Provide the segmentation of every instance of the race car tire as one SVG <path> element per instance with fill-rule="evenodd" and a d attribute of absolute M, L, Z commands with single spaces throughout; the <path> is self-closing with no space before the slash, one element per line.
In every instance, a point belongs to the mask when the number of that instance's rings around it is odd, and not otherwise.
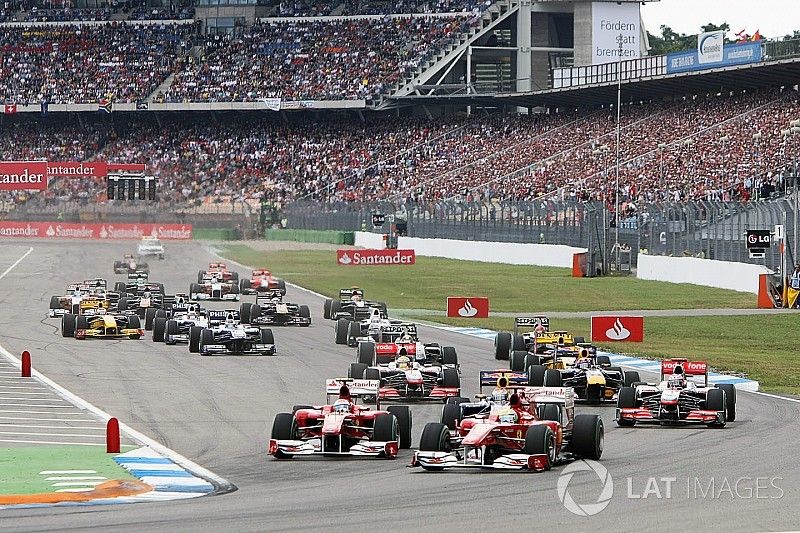
<path fill-rule="evenodd" d="M 612 366 L 607 368 L 607 371 L 612 372 L 618 372 L 622 379 L 621 380 L 621 386 L 625 385 L 624 384 L 624 372 L 620 367 L 616 366 Z"/>
<path fill-rule="evenodd" d="M 280 413 L 275 416 L 271 433 L 271 438 L 277 440 L 294 440 L 296 431 L 296 424 L 293 413 Z M 274 455 L 278 458 L 283 458 L 288 459 L 292 458 L 292 454 L 285 454 L 281 452 L 278 452 Z"/>
<path fill-rule="evenodd" d="M 604 428 L 602 420 L 599 415 L 593 414 L 579 414 L 574 416 L 573 425 L 573 431 L 571 445 L 571 451 L 582 458 L 586 459 L 599 460 L 602 454 L 604 445 Z"/>
<path fill-rule="evenodd" d="M 470 399 L 469 398 L 461 397 L 448 397 L 446 401 L 447 404 L 454 404 L 459 405 L 463 403 L 469 403 Z"/>
<path fill-rule="evenodd" d="M 230 288 L 229 294 L 240 294 L 240 290 L 238 285 L 234 283 L 234 284 L 231 285 Z"/>
<path fill-rule="evenodd" d="M 329 314 L 328 318 L 332 319 L 336 319 L 336 315 L 342 311 L 342 305 L 341 301 L 333 299 L 331 302 Z"/>
<path fill-rule="evenodd" d="M 267 328 L 262 328 L 260 331 L 260 344 L 275 344 L 274 335 L 271 329 Z"/>
<path fill-rule="evenodd" d="M 542 365 L 532 365 L 527 368 L 528 380 L 528 386 L 540 387 L 544 385 L 544 381 L 545 373 L 547 369 Z"/>
<path fill-rule="evenodd" d="M 240 280 L 239 284 L 240 292 L 243 293 L 252 288 L 252 284 L 250 279 L 245 278 Z"/>
<path fill-rule="evenodd" d="M 736 413 L 735 409 L 736 401 L 736 387 L 732 384 L 717 384 L 716 387 L 725 391 L 726 407 L 726 422 L 730 422 L 735 421 Z"/>
<path fill-rule="evenodd" d="M 373 441 L 382 442 L 398 441 L 398 422 L 395 416 L 387 413 L 378 415 L 374 418 L 373 433 Z"/>
<path fill-rule="evenodd" d="M 157 309 L 155 314 L 155 318 L 167 318 L 167 314 L 165 310 L 163 309 Z"/>
<path fill-rule="evenodd" d="M 162 297 L 165 293 L 165 289 L 163 283 L 157 283 L 155 284 L 158 290 L 162 295 Z"/>
<path fill-rule="evenodd" d="M 585 339 L 585 337 L 579 336 L 575 337 L 574 338 L 574 343 L 577 344 L 582 344 L 586 342 Z"/>
<path fill-rule="evenodd" d="M 127 310 L 127 306 L 128 300 L 126 297 L 122 297 L 118 302 L 117 307 L 118 311 L 123 311 Z"/>
<path fill-rule="evenodd" d="M 720 428 L 725 426 L 727 420 L 725 419 L 726 405 L 726 397 L 724 389 L 713 388 L 708 390 L 705 403 L 705 409 L 713 411 L 722 412 L 723 414 L 723 420 L 721 423 L 715 422 L 707 424 L 710 427 L 716 427 Z"/>
<path fill-rule="evenodd" d="M 460 377 L 457 369 L 453 368 L 444 368 L 442 371 L 442 382 L 444 387 L 453 388 L 460 388 Z"/>
<path fill-rule="evenodd" d="M 311 314 L 310 309 L 307 305 L 299 305 L 299 316 L 303 318 L 307 318 L 309 319 L 311 318 Z M 310 325 L 310 323 L 306 325 Z"/>
<path fill-rule="evenodd" d="M 442 358 L 442 365 L 458 365 L 458 358 L 457 353 L 455 347 L 450 346 L 446 346 L 441 348 Z"/>
<path fill-rule="evenodd" d="M 156 315 L 156 309 L 152 308 L 145 308 L 145 329 L 149 331 L 153 329 L 153 321 Z"/>
<path fill-rule="evenodd" d="M 153 320 L 152 327 L 152 336 L 153 342 L 164 342 L 165 338 L 167 319 L 162 317 L 158 317 Z"/>
<path fill-rule="evenodd" d="M 359 342 L 357 350 L 357 362 L 364 365 L 369 366 L 375 364 L 376 350 L 375 343 L 371 342 Z"/>
<path fill-rule="evenodd" d="M 132 329 L 141 329 L 141 322 L 139 316 L 135 315 L 132 315 L 128 317 L 128 327 Z"/>
<path fill-rule="evenodd" d="M 313 406 L 309 405 L 306 405 L 301 404 L 297 405 L 293 405 L 292 412 L 295 413 L 299 410 L 304 409 L 313 409 Z"/>
<path fill-rule="evenodd" d="M 350 321 L 348 325 L 347 330 L 347 335 L 346 344 L 349 346 L 356 346 L 356 337 L 360 335 L 361 332 L 360 323 Z"/>
<path fill-rule="evenodd" d="M 62 335 L 64 337 L 74 337 L 76 329 L 76 315 L 69 313 L 62 315 L 62 325 L 61 323 Z"/>
<path fill-rule="evenodd" d="M 611 365 L 611 361 L 609 356 L 598 355 L 597 357 L 596 355 L 596 364 L 599 366 L 609 366 Z"/>
<path fill-rule="evenodd" d="M 412 439 L 412 415 L 409 407 L 402 405 L 396 405 L 387 407 L 387 411 L 397 419 L 399 439 L 399 447 L 402 449 L 407 449 L 411 447 Z"/>
<path fill-rule="evenodd" d="M 345 318 L 341 318 L 337 320 L 335 327 L 335 344 L 346 345 L 348 340 L 347 335 L 348 335 L 349 325 L 351 321 Z"/>
<path fill-rule="evenodd" d="M 251 316 L 251 308 L 252 304 L 248 302 L 244 302 L 240 304 L 240 319 L 241 323 L 246 324 L 250 324 Z"/>
<path fill-rule="evenodd" d="M 89 328 L 89 325 L 87 317 L 78 315 L 76 318 L 76 323 L 75 328 L 76 334 L 78 330 L 84 329 L 84 330 Z"/>
<path fill-rule="evenodd" d="M 164 342 L 168 344 L 177 344 L 174 340 L 167 342 L 169 338 L 179 334 L 180 330 L 177 320 L 167 320 L 166 324 Z"/>
<path fill-rule="evenodd" d="M 624 371 L 624 386 L 631 387 L 635 383 L 641 382 L 641 380 L 638 371 Z"/>
<path fill-rule="evenodd" d="M 121 294 L 125 294 L 126 292 L 126 284 L 123 282 L 116 282 L 115 284 L 114 291 L 119 293 Z"/>
<path fill-rule="evenodd" d="M 197 278 L 197 282 L 198 284 L 202 283 L 203 277 L 205 273 L 205 271 L 201 271 L 203 270 L 199 271 L 198 272 Z"/>
<path fill-rule="evenodd" d="M 388 308 L 386 303 L 384 302 L 378 302 L 378 305 L 381 311 L 382 315 L 383 316 L 388 317 Z"/>
<path fill-rule="evenodd" d="M 214 338 L 213 331 L 207 328 L 203 328 L 200 334 L 200 343 L 199 341 L 200 348 L 200 352 L 202 355 L 202 346 L 206 344 L 214 344 Z"/>
<path fill-rule="evenodd" d="M 525 340 L 523 336 L 516 334 L 512 336 L 511 342 L 510 351 L 522 350 L 526 350 Z"/>
<path fill-rule="evenodd" d="M 559 406 L 555 404 L 551 403 L 545 403 L 542 408 L 541 417 L 542 420 L 561 422 L 561 416 Z"/>
<path fill-rule="evenodd" d="M 424 426 L 420 439 L 420 451 L 438 451 L 449 452 L 451 448 L 450 441 L 450 433 L 446 425 L 441 423 L 430 422 Z M 441 468 L 434 468 L 436 470 L 441 470 Z"/>
<path fill-rule="evenodd" d="M 284 280 L 278 280 L 278 287 L 281 292 L 282 296 L 286 294 L 286 284 Z"/>
<path fill-rule="evenodd" d="M 511 332 L 498 332 L 495 338 L 495 360 L 508 360 L 510 352 L 511 342 Z"/>
<path fill-rule="evenodd" d="M 349 364 L 348 371 L 348 378 L 355 379 L 364 379 L 364 374 L 368 367 L 368 365 L 357 362 L 354 362 Z"/>
<path fill-rule="evenodd" d="M 231 272 L 231 280 L 238 283 L 239 279 L 239 273 L 234 271 L 235 272 Z"/>
<path fill-rule="evenodd" d="M 527 355 L 527 351 L 523 350 L 515 350 L 511 352 L 509 359 L 510 363 L 510 369 L 513 371 L 525 371 L 525 359 Z"/>
<path fill-rule="evenodd" d="M 546 455 L 547 459 L 544 469 L 549 471 L 555 459 L 556 452 L 555 449 L 555 437 L 551 428 L 547 425 L 538 424 L 529 427 L 526 433 L 523 453 L 531 455 Z"/>
<path fill-rule="evenodd" d="M 189 292 L 189 296 L 190 300 L 195 300 L 197 299 L 197 295 L 203 292 L 202 287 L 200 284 L 196 284 L 192 283 L 194 284 L 190 284 Z"/>
<path fill-rule="evenodd" d="M 50 309 L 60 309 L 61 307 L 60 301 L 60 297 L 58 296 L 52 296 L 50 301 L 49 308 Z"/>
<path fill-rule="evenodd" d="M 324 319 L 330 319 L 331 315 L 331 306 L 332 300 L 327 298 L 324 302 L 323 307 L 323 315 Z"/>
<path fill-rule="evenodd" d="M 563 387 L 562 377 L 560 371 L 553 369 L 546 369 L 544 376 L 544 387 Z"/>
<path fill-rule="evenodd" d="M 441 423 L 447 426 L 450 430 L 454 430 L 458 424 L 462 421 L 462 410 L 460 404 L 452 403 L 448 403 L 443 406 L 441 418 Z"/>
<path fill-rule="evenodd" d="M 377 368 L 366 368 L 363 375 L 365 380 L 370 380 L 381 381 L 381 371 Z"/>
<path fill-rule="evenodd" d="M 200 338 L 203 328 L 198 326 L 190 326 L 189 333 L 189 353 L 200 353 Z"/>
<path fill-rule="evenodd" d="M 618 391 L 617 409 L 628 408 L 632 408 L 636 407 L 636 388 L 629 386 L 624 386 Z M 617 419 L 617 425 L 621 427 L 631 427 L 635 425 L 635 420 Z"/>
<path fill-rule="evenodd" d="M 525 369 L 527 369 L 531 366 L 536 365 L 542 365 L 541 359 L 537 354 L 528 353 L 525 358 L 524 365 Z"/>

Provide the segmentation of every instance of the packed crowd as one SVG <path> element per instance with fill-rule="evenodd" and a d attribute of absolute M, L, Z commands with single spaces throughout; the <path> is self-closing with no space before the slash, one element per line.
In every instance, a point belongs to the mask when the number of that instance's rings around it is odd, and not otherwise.
<path fill-rule="evenodd" d="M 321 2 L 310 0 L 286 0 L 278 2 L 275 6 L 274 15 L 284 17 L 306 17 L 338 15 L 376 15 L 422 13 L 460 13 L 484 10 L 494 2 L 490 0 L 335 0 L 327 2 Z"/>
<path fill-rule="evenodd" d="M 171 24 L 137 25 L 125 23 L 110 23 L 88 29 L 73 25 L 24 27 L 6 27 L 0 29 L 0 48 L 2 55 L 0 67 L 0 96 L 7 102 L 94 103 L 103 98 L 110 98 L 118 102 L 132 102 L 147 97 L 174 71 L 177 59 L 183 51 L 188 50 L 189 42 L 198 29 L 195 24 Z"/>
<path fill-rule="evenodd" d="M 410 74 L 438 48 L 453 40 L 477 20 L 473 17 L 454 16 L 429 18 L 354 19 L 331 21 L 277 21 L 259 22 L 239 36 L 219 36 L 206 47 L 207 56 L 196 63 L 187 64 L 178 72 L 163 99 L 168 102 L 203 101 L 255 101 L 278 96 L 285 100 L 320 99 L 328 100 L 369 99 L 380 93 L 404 76 Z"/>
<path fill-rule="evenodd" d="M 173 1 L 170 6 L 148 6 L 146 1 L 138 0 L 104 0 L 97 3 L 99 7 L 82 7 L 69 0 L 58 2 L 35 0 L 4 0 L 0 8 L 0 22 L 61 22 L 127 20 L 165 20 L 190 19 L 194 17 L 194 8 L 191 0 L 183 0 Z"/>
<path fill-rule="evenodd" d="M 60 128 L 48 122 L 1 130 L 0 155 L 6 159 L 44 158 L 97 159 L 122 162 L 147 162 L 148 171 L 162 179 L 162 200 L 181 204 L 266 199 L 283 203 L 298 198 L 353 201 L 392 200 L 396 202 L 529 200 L 548 195 L 552 198 L 615 202 L 615 114 L 612 107 L 530 115 L 493 115 L 476 117 L 402 118 L 372 117 L 365 123 L 343 114 L 316 119 L 299 114 L 286 123 L 267 115 L 225 115 L 214 121 L 202 114 L 155 120 L 143 118 Z M 786 166 L 800 156 L 800 137 L 787 136 L 791 121 L 800 119 L 798 92 L 777 90 L 729 95 L 711 95 L 662 103 L 638 104 L 624 108 L 620 125 L 620 199 L 623 210 L 630 213 L 642 202 L 700 200 L 750 200 L 782 188 Z M 103 185 L 72 182 L 51 187 L 44 199 L 102 197 Z"/>

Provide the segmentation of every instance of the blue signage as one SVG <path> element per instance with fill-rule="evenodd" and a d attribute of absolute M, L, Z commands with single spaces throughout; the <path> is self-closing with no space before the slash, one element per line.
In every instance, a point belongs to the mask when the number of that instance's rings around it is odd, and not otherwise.
<path fill-rule="evenodd" d="M 758 62 L 762 60 L 762 47 L 761 42 L 748 42 L 750 43 L 728 44 L 724 45 L 722 61 L 714 62 L 708 62 L 700 64 L 697 50 L 683 52 L 671 53 L 667 55 L 667 74 L 702 70 L 707 69 Z"/>

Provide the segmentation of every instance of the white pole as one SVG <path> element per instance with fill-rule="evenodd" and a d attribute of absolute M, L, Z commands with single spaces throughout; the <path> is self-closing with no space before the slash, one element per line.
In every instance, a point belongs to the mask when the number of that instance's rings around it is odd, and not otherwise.
<path fill-rule="evenodd" d="M 620 192 L 619 182 L 620 160 L 621 108 L 621 67 L 623 47 L 623 36 L 621 33 L 617 38 L 619 45 L 619 50 L 617 66 L 617 91 L 616 136 L 616 158 L 615 173 L 616 177 L 615 192 L 615 220 L 616 218 L 615 231 L 616 267 L 618 272 L 620 268 L 619 234 L 620 218 L 620 204 L 619 200 Z"/>

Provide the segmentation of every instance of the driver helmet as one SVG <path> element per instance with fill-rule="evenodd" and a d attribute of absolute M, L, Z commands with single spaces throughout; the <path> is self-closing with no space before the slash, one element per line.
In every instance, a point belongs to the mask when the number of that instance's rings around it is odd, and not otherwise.
<path fill-rule="evenodd" d="M 674 374 L 669 377 L 667 383 L 668 389 L 683 389 L 685 386 L 685 380 L 682 374 Z"/>
<path fill-rule="evenodd" d="M 503 410 L 498 413 L 498 421 L 501 423 L 514 424 L 518 422 L 518 415 L 513 409 L 509 408 Z"/>
<path fill-rule="evenodd" d="M 144 291 L 142 294 L 142 298 L 148 299 L 146 298 L 151 298 L 151 294 L 150 291 Z"/>
<path fill-rule="evenodd" d="M 508 398 L 508 393 L 507 389 L 503 388 L 496 388 L 492 393 L 491 398 L 492 402 L 501 403 L 505 402 Z"/>
<path fill-rule="evenodd" d="M 236 325 L 236 321 L 233 314 L 231 313 L 230 313 L 226 315 L 226 325 L 231 326 Z"/>
<path fill-rule="evenodd" d="M 534 332 L 536 336 L 546 333 L 546 328 L 540 323 L 534 328 Z"/>
<path fill-rule="evenodd" d="M 350 402 L 345 399 L 338 399 L 333 405 L 333 411 L 336 413 L 350 413 Z"/>
<path fill-rule="evenodd" d="M 409 357 L 405 356 L 401 356 L 396 359 L 397 368 L 401 370 L 407 370 L 411 368 L 411 361 Z"/>
<path fill-rule="evenodd" d="M 355 302 L 359 302 L 363 300 L 363 293 L 360 292 L 362 291 L 354 291 L 351 296 L 351 301 Z"/>

